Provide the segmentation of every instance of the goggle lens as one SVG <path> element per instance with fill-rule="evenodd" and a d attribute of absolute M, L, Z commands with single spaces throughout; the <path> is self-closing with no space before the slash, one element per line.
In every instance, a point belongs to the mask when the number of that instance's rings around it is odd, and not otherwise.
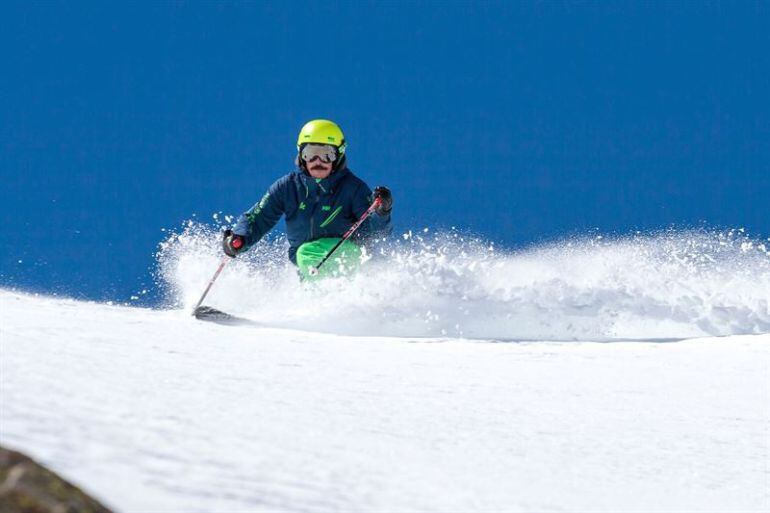
<path fill-rule="evenodd" d="M 335 161 L 337 157 L 337 150 L 334 146 L 328 145 L 322 145 L 306 144 L 301 151 L 301 157 L 303 161 L 310 162 L 317 158 L 318 158 L 325 163 L 330 163 Z"/>

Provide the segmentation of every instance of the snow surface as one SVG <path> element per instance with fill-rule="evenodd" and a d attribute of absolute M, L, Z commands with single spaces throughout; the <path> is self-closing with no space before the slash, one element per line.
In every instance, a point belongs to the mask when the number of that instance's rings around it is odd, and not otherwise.
<path fill-rule="evenodd" d="M 220 260 L 219 233 L 204 225 L 189 223 L 182 233 L 171 235 L 158 252 L 157 281 L 168 294 L 166 310 L 150 310 L 35 296 L 0 290 L 0 442 L 40 459 L 122 512 L 308 511 L 770 511 L 770 252 L 766 241 L 752 240 L 741 231 L 671 231 L 620 238 L 584 237 L 510 252 L 460 233 L 405 233 L 397 242 L 370 246 L 365 264 L 354 277 L 301 285 L 286 260 L 284 240 L 265 241 L 227 265 L 205 304 L 257 321 L 251 326 L 222 326 L 195 320 L 188 314 Z"/>
<path fill-rule="evenodd" d="M 184 310 L 150 310 L 33 296 L 0 290 L 0 443 L 27 452 L 82 486 L 116 510 L 126 512 L 385 511 L 770 511 L 770 334 L 742 335 L 674 341 L 498 342 L 457 338 L 369 337 L 252 326 L 233 327 L 195 321 Z M 665 295 L 653 275 L 644 301 L 620 294 L 621 286 L 599 289 L 586 285 L 580 294 L 564 293 L 577 282 L 564 279 L 539 296 L 521 284 L 479 303 L 466 302 L 485 322 L 474 324 L 459 316 L 444 326 L 446 317 L 409 320 L 429 320 L 417 335 L 462 323 L 469 330 L 518 340 L 539 330 L 574 339 L 583 332 L 607 339 L 618 333 L 601 333 L 605 310 L 635 314 L 614 327 L 634 338 L 706 331 L 758 333 L 767 328 L 767 291 L 752 285 L 768 278 L 761 267 L 753 267 L 753 279 L 711 271 L 700 283 L 685 276 Z M 454 275 L 439 265 L 433 274 L 439 293 L 423 290 L 422 296 L 441 316 L 453 314 L 453 288 L 469 271 Z M 521 304 L 527 296 L 534 301 L 525 305 L 538 322 L 517 333 L 514 322 L 500 313 L 502 303 Z M 235 267 L 212 296 L 214 307 L 226 303 L 257 311 L 268 302 L 247 305 L 222 293 L 243 270 Z M 589 311 L 577 332 L 556 317 L 576 309 L 581 300 Z M 208 279 L 202 270 L 190 273 L 190 283 L 175 283 L 185 300 Z M 381 332 L 397 334 L 409 327 L 383 317 Z M 413 282 L 418 289 L 430 278 L 415 271 Z M 171 270 L 193 265 L 179 257 Z M 709 295 L 719 279 L 729 287 Z M 287 307 L 281 292 L 275 291 L 277 305 Z M 481 305 L 498 307 L 485 318 Z M 550 305 L 552 322 L 538 306 Z M 406 291 L 404 300 L 415 299 L 418 292 Z M 538 272 L 557 273 L 545 263 Z M 644 287 L 641 277 L 628 286 Z M 646 315 L 642 306 L 658 305 Z M 657 318 L 665 329 L 653 329 Z"/>

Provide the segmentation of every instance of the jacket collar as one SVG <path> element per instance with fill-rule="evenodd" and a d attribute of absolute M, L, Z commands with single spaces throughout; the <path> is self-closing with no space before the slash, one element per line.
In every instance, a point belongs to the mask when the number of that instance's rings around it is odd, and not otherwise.
<path fill-rule="evenodd" d="M 311 190 L 319 189 L 322 194 L 331 193 L 336 187 L 350 172 L 346 166 L 335 171 L 326 178 L 318 181 L 302 169 L 298 170 L 300 176 L 306 187 Z"/>

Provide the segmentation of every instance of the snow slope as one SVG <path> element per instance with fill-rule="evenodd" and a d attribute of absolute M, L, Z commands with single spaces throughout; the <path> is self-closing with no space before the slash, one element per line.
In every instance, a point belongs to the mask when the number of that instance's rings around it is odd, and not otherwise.
<path fill-rule="evenodd" d="M 147 310 L 25 295 L 0 290 L 0 443 L 26 451 L 123 512 L 313 511 L 770 511 L 770 335 L 738 335 L 665 342 L 499 342 L 453 338 L 378 337 L 326 334 L 266 327 L 229 327 L 199 322 L 180 310 Z M 734 274 L 744 289 L 712 296 L 674 290 L 674 296 L 700 299 L 679 312 L 699 314 L 703 327 L 689 328 L 685 318 L 667 324 L 670 329 L 710 329 L 761 332 L 768 308 L 749 280 Z M 622 325 L 632 336 L 645 333 L 665 309 Z M 507 329 L 512 338 L 522 338 L 498 312 L 485 319 L 489 331 Z M 540 328 L 573 338 L 576 333 L 557 321 Z M 240 305 L 226 295 L 228 276 L 214 300 Z M 394 333 L 407 327 L 383 318 L 383 331 Z M 734 308 L 720 318 L 708 305 L 718 304 Z M 602 320 L 596 308 L 593 324 L 582 324 L 595 334 Z M 440 319 L 418 334 L 443 329 Z M 599 293 L 583 297 L 589 306 L 598 303 Z M 632 312 L 643 303 L 626 298 Z M 438 287 L 457 282 L 449 276 Z M 414 274 L 417 286 L 428 279 Z M 454 308 L 448 300 L 442 315 Z"/>

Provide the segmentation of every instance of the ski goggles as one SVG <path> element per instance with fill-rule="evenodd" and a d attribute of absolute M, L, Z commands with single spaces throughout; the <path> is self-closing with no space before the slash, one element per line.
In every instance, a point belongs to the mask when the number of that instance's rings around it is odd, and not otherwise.
<path fill-rule="evenodd" d="M 330 145 L 308 144 L 302 147 L 300 155 L 302 160 L 309 163 L 318 158 L 325 163 L 330 163 L 335 161 L 337 157 L 337 148 Z"/>

